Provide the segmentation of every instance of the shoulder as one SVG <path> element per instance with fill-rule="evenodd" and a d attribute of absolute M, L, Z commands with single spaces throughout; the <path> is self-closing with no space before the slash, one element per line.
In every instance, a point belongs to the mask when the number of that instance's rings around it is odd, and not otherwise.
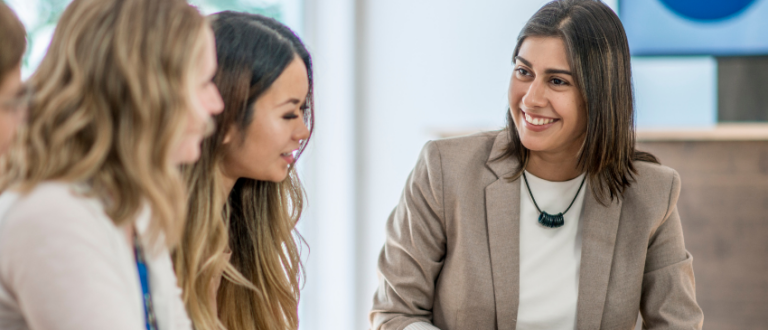
<path fill-rule="evenodd" d="M 671 191 L 674 186 L 680 186 L 680 178 L 678 173 L 672 168 L 662 165 L 654 163 L 642 161 L 635 161 L 633 164 L 636 171 L 634 184 L 637 188 L 657 190 L 664 190 Z"/>
<path fill-rule="evenodd" d="M 659 164 L 641 161 L 633 162 L 636 172 L 634 176 L 634 181 L 629 187 L 625 193 L 625 201 L 632 201 L 638 204 L 653 208 L 668 213 L 676 205 L 679 195 L 681 187 L 681 181 L 678 173 L 672 168 Z"/>
<path fill-rule="evenodd" d="M 94 211 L 98 211 L 102 210 L 100 203 L 94 198 L 85 196 L 77 185 L 60 182 L 43 182 L 34 187 L 32 190 L 20 194 L 17 200 L 9 210 L 7 216 L 9 220 L 21 217 L 29 217 L 50 219 L 65 216 L 69 214 L 76 214 L 88 218 L 95 217 Z"/>
<path fill-rule="evenodd" d="M 77 187 L 72 184 L 56 182 L 47 182 L 36 185 L 31 191 L 19 194 L 18 199 L 8 209 L 6 214 L 1 215 L 4 219 L 1 233 L 3 245 L 12 242 L 22 243 L 26 241 L 33 241 L 37 239 L 93 236 L 92 233 L 105 229 L 104 224 L 110 223 L 104 221 L 105 215 L 99 201 L 94 198 L 86 197 L 79 193 Z"/>
<path fill-rule="evenodd" d="M 442 156 L 452 158 L 461 157 L 465 158 L 475 154 L 481 154 L 486 158 L 482 161 L 486 161 L 489 154 L 497 137 L 502 132 L 498 131 L 487 131 L 470 135 L 430 141 L 433 147 L 439 149 Z"/>
<path fill-rule="evenodd" d="M 458 137 L 429 141 L 425 146 L 422 152 L 422 158 L 435 160 L 439 159 L 442 164 L 446 166 L 458 166 L 464 168 L 473 164 L 483 166 L 488 160 L 494 145 L 494 143 L 501 132 L 499 131 L 488 131 L 470 135 Z"/>

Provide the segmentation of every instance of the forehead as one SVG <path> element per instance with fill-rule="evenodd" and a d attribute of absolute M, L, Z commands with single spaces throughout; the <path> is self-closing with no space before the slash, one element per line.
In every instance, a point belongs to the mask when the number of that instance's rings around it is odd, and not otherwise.
<path fill-rule="evenodd" d="M 206 71 L 215 71 L 217 63 L 217 58 L 215 46 L 215 40 L 213 32 L 210 27 L 204 28 L 200 37 L 202 39 L 201 48 L 199 52 L 199 58 L 202 63 L 205 74 L 210 73 Z"/>
<path fill-rule="evenodd" d="M 276 93 L 287 96 L 294 96 L 303 100 L 308 92 L 309 86 L 307 69 L 304 63 L 300 57 L 295 56 L 289 65 L 284 70 L 278 78 L 269 89 L 274 89 Z"/>
<path fill-rule="evenodd" d="M 570 70 L 570 66 L 568 61 L 566 49 L 562 39 L 554 37 L 528 37 L 523 42 L 520 48 L 518 55 L 531 63 L 535 69 L 559 69 Z"/>

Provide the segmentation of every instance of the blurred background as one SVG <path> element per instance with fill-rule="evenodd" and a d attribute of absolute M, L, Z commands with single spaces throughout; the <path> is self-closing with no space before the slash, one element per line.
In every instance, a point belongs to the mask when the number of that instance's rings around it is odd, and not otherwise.
<path fill-rule="evenodd" d="M 425 141 L 504 127 L 508 82 L 512 71 L 511 58 L 517 35 L 526 21 L 546 0 L 189 0 L 207 14 L 227 9 L 265 14 L 284 22 L 300 35 L 312 53 L 316 72 L 316 132 L 299 166 L 309 196 L 309 206 L 298 228 L 310 247 L 304 250 L 306 277 L 300 309 L 302 330 L 368 328 L 367 315 L 377 283 L 376 261 L 384 240 L 384 225 L 389 214 L 396 205 L 408 175 Z M 683 219 L 687 248 L 693 253 L 699 303 L 704 308 L 706 329 L 765 329 L 768 319 L 768 107 L 768 0 L 606 0 L 606 4 L 619 13 L 627 31 L 632 55 L 639 148 L 655 153 L 663 163 L 678 170 L 684 183 L 678 208 Z M 69 0 L 5 0 L 19 15 L 29 31 L 30 46 L 24 61 L 23 75 L 28 78 L 44 55 L 58 18 Z"/>

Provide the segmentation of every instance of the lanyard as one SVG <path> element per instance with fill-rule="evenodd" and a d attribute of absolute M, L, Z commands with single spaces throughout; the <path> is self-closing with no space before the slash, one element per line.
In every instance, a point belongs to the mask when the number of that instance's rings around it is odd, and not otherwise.
<path fill-rule="evenodd" d="M 156 317 L 153 306 L 149 282 L 148 268 L 144 258 L 144 254 L 139 243 L 139 239 L 134 232 L 134 249 L 136 262 L 140 280 L 145 314 L 145 322 L 147 330 L 156 330 L 158 329 Z"/>

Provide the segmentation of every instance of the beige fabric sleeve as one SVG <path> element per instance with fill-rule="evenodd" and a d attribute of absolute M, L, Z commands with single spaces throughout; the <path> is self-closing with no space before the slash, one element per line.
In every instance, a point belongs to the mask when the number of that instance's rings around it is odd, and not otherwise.
<path fill-rule="evenodd" d="M 408 179 L 399 204 L 388 219 L 386 227 L 386 240 L 378 261 L 379 286 L 374 298 L 370 320 L 373 330 L 402 330 L 410 324 L 418 322 L 431 323 L 435 283 L 441 269 L 446 251 L 446 240 L 444 220 L 441 160 L 439 151 L 435 142 L 428 142 L 423 149 L 416 165 Z"/>
<path fill-rule="evenodd" d="M 429 323 L 423 322 L 419 322 L 415 323 L 412 323 L 405 328 L 404 330 L 440 330 L 440 329 Z"/>
<path fill-rule="evenodd" d="M 685 248 L 681 222 L 676 205 L 679 196 L 681 184 L 678 173 L 674 171 L 673 175 L 667 217 L 651 237 L 648 248 L 642 287 L 641 310 L 644 324 L 642 328 L 655 330 L 670 329 L 701 329 L 703 324 L 703 313 L 696 301 L 695 285 L 692 262 L 692 257 Z"/>
<path fill-rule="evenodd" d="M 15 207 L 6 217 L 0 237 L 0 280 L 16 299 L 21 313 L 30 329 L 55 330 L 140 330 L 144 328 L 143 317 L 131 302 L 141 301 L 133 287 L 127 287 L 124 269 L 114 257 L 114 239 L 125 239 L 117 235 L 105 234 L 104 226 L 109 224 L 94 216 L 89 209 L 75 199 L 59 194 L 40 194 L 35 198 L 27 199 Z"/>

